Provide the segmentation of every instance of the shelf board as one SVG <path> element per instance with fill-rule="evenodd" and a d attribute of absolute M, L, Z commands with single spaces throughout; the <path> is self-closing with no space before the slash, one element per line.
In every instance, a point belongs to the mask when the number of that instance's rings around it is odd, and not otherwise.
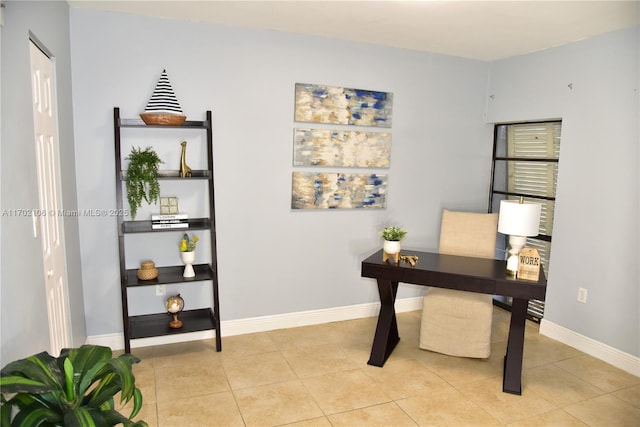
<path fill-rule="evenodd" d="M 159 179 L 174 180 L 185 180 L 183 181 L 196 180 L 208 179 L 212 176 L 209 170 L 192 170 L 192 174 L 191 177 L 180 177 L 179 170 L 159 170 Z M 122 181 L 127 181 L 127 172 L 123 170 L 119 173 Z"/>
<path fill-rule="evenodd" d="M 208 125 L 207 121 L 191 121 L 187 120 L 181 125 L 146 125 L 142 119 L 129 119 L 119 118 L 119 126 L 122 128 L 160 128 L 164 129 L 177 128 L 190 128 L 207 129 Z"/>
<path fill-rule="evenodd" d="M 122 231 L 124 234 L 139 233 L 174 232 L 186 232 L 190 230 L 206 230 L 211 228 L 211 220 L 208 218 L 190 218 L 188 221 L 188 227 L 184 228 L 174 228 L 152 229 L 152 220 L 124 221 L 122 224 Z"/>
<path fill-rule="evenodd" d="M 130 269 L 126 270 L 126 276 L 123 285 L 125 287 L 133 287 L 175 283 L 196 282 L 200 281 L 213 280 L 214 276 L 214 272 L 209 264 L 194 264 L 195 277 L 191 278 L 184 278 L 182 275 L 184 270 L 184 266 L 180 266 L 158 267 L 158 276 L 156 279 L 148 280 L 139 280 L 137 276 L 137 269 Z"/>
<path fill-rule="evenodd" d="M 173 329 L 169 327 L 169 323 L 172 319 L 172 315 L 168 313 L 155 314 L 135 316 L 129 317 L 130 335 L 130 339 L 136 339 L 178 334 L 208 330 L 215 329 L 215 316 L 211 308 L 205 308 L 205 309 L 187 310 L 180 313 L 178 317 L 183 323 L 183 327 L 179 329 Z"/>

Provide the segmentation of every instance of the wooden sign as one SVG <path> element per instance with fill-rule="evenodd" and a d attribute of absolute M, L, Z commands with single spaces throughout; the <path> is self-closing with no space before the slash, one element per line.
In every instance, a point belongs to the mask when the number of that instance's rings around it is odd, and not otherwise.
<path fill-rule="evenodd" d="M 539 281 L 539 274 L 541 266 L 541 259 L 537 249 L 525 247 L 518 255 L 518 265 L 517 278 L 524 280 Z"/>

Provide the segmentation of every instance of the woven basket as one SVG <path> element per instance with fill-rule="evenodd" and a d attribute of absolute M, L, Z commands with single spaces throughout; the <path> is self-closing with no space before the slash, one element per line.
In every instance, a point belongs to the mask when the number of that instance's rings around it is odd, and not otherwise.
<path fill-rule="evenodd" d="M 143 261 L 139 270 L 138 268 L 137 275 L 138 279 L 143 280 L 152 280 L 158 277 L 158 271 L 153 261 Z"/>
<path fill-rule="evenodd" d="M 158 125 L 179 126 L 183 124 L 186 120 L 186 116 L 182 115 L 165 114 L 147 113 L 141 113 L 140 116 L 146 125 Z"/>

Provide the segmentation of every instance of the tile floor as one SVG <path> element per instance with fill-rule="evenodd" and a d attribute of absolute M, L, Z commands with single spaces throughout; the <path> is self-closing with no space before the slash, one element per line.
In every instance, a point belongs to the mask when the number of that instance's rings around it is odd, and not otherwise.
<path fill-rule="evenodd" d="M 502 392 L 502 366 L 510 313 L 495 307 L 492 335 L 492 356 L 486 360 L 455 358 L 418 349 L 420 312 L 400 313 L 398 319 L 401 341 L 383 368 L 366 365 L 377 318 L 369 318 L 222 338 L 223 352 L 215 353 L 215 343 L 210 340 L 134 349 L 133 353 L 143 360 L 133 368 L 144 397 L 144 406 L 138 418 L 158 427 L 217 426 L 535 426 L 640 426 L 640 379 L 574 349 L 538 334 L 538 324 L 527 322 L 523 376 L 523 395 L 519 396 Z"/>

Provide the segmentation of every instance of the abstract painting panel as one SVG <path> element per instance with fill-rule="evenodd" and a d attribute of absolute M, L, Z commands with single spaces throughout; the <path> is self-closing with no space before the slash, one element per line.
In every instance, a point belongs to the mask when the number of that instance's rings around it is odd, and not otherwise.
<path fill-rule="evenodd" d="M 387 175 L 371 174 L 321 173 L 305 172 L 293 172 L 292 181 L 292 198 L 291 205 L 292 209 L 352 209 L 363 208 L 367 209 L 386 208 Z"/>
<path fill-rule="evenodd" d="M 391 133 L 318 129 L 294 129 L 294 153 L 293 166 L 343 167 L 376 168 L 388 168 L 390 163 Z"/>
<path fill-rule="evenodd" d="M 390 128 L 392 124 L 392 109 L 393 93 L 319 85 L 296 83 L 295 88 L 295 121 L 306 122 L 355 125 L 362 126 L 372 126 Z"/>

